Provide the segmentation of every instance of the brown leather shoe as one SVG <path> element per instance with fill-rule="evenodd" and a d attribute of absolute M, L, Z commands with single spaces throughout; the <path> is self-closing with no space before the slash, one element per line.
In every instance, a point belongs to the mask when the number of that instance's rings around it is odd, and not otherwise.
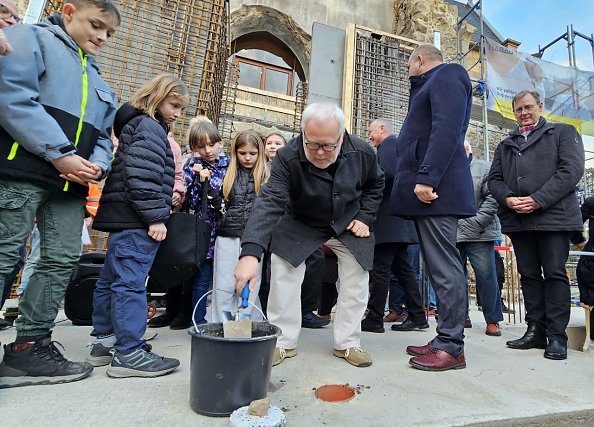
<path fill-rule="evenodd" d="M 399 314 L 394 311 L 391 311 L 384 317 L 383 322 L 389 323 L 398 322 L 404 322 L 407 318 L 407 316 L 403 314 Z"/>
<path fill-rule="evenodd" d="M 408 346 L 406 349 L 407 354 L 414 356 L 422 356 L 428 354 L 433 348 L 433 340 L 426 345 L 422 346 Z"/>
<path fill-rule="evenodd" d="M 464 369 L 466 366 L 465 358 L 463 353 L 456 358 L 455 358 L 445 351 L 435 348 L 433 348 L 428 354 L 411 358 L 409 362 L 414 368 L 427 371 L 436 371 L 436 372 L 454 369 Z"/>
<path fill-rule="evenodd" d="M 501 331 L 500 326 L 496 323 L 487 323 L 486 330 L 486 335 L 493 336 L 501 336 Z"/>

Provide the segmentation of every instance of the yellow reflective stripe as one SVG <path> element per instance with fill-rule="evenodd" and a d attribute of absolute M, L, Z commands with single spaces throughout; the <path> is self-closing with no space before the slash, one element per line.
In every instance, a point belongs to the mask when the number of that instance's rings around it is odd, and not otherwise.
<path fill-rule="evenodd" d="M 86 106 L 88 98 L 88 78 L 86 66 L 87 66 L 87 57 L 79 47 L 79 54 L 81 59 L 83 72 L 82 78 L 83 84 L 82 91 L 81 108 L 81 112 L 77 129 L 76 136 L 74 143 L 75 147 L 78 145 L 83 126 L 83 121 L 85 114 Z"/>
<path fill-rule="evenodd" d="M 7 160 L 12 160 L 15 158 L 19 145 L 20 144 L 16 141 L 14 141 L 12 145 L 11 149 L 7 158 Z"/>
<path fill-rule="evenodd" d="M 79 54 L 81 61 L 83 74 L 82 75 L 82 91 L 81 108 L 81 112 L 79 120 L 75 139 L 74 144 L 76 148 L 77 146 L 82 132 L 83 124 L 88 97 L 88 86 L 87 63 L 87 57 L 79 47 L 78 49 Z M 68 191 L 69 187 L 69 182 L 67 179 L 62 191 Z"/>

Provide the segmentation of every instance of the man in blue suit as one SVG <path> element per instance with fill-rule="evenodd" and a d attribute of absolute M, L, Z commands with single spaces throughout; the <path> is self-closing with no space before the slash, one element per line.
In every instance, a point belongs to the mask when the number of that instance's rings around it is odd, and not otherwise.
<path fill-rule="evenodd" d="M 414 356 L 409 362 L 414 368 L 431 371 L 440 371 L 465 368 L 464 345 L 464 322 L 466 315 L 466 297 L 465 278 L 456 241 L 458 219 L 475 215 L 475 207 L 471 172 L 464 148 L 464 141 L 472 105 L 471 83 L 466 70 L 458 64 L 444 64 L 441 52 L 432 45 L 425 44 L 417 47 L 410 56 L 407 64 L 411 83 L 408 114 L 403 125 L 396 144 L 396 173 L 391 200 L 391 209 L 393 214 L 414 219 L 427 269 L 437 295 L 439 312 L 436 337 L 425 346 L 407 346 L 407 353 Z"/>

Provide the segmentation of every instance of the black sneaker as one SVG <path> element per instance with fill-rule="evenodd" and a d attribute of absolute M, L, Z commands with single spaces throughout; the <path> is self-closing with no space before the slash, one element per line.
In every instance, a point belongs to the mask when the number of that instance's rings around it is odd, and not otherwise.
<path fill-rule="evenodd" d="M 105 366 L 110 364 L 113 358 L 115 351 L 114 347 L 104 347 L 100 342 L 95 342 L 91 344 L 91 350 L 85 361 L 89 363 L 95 367 Z M 142 348 L 148 351 L 152 351 L 152 346 L 146 342 Z"/>
<path fill-rule="evenodd" d="M 12 322 L 4 319 L 0 318 L 0 330 L 6 329 L 12 326 L 13 324 Z"/>
<path fill-rule="evenodd" d="M 90 375 L 94 368 L 90 363 L 68 361 L 56 346 L 61 345 L 48 337 L 37 341 L 29 348 L 14 352 L 14 344 L 4 345 L 5 352 L 3 360 L 0 366 L 0 389 L 5 388 L 33 385 L 57 384 L 71 382 L 85 378 Z"/>
<path fill-rule="evenodd" d="M 100 343 L 96 342 L 91 345 L 91 349 L 90 354 L 86 357 L 85 361 L 95 367 L 104 366 L 110 364 L 113 357 L 114 351 L 113 347 L 105 347 Z"/>
<path fill-rule="evenodd" d="M 161 357 L 153 353 L 142 348 L 140 348 L 135 351 L 127 355 L 116 352 L 107 371 L 107 375 L 115 378 L 138 377 L 155 377 L 164 375 L 169 373 L 176 369 L 180 363 L 177 359 Z"/>

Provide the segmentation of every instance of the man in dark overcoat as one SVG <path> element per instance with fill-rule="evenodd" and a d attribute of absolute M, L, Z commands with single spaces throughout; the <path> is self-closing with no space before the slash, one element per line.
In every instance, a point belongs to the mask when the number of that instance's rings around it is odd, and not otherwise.
<path fill-rule="evenodd" d="M 545 348 L 544 357 L 560 361 L 567 358 L 567 336 L 565 330 L 569 322 L 571 293 L 565 266 L 569 252 L 570 233 L 584 229 L 575 189 L 584 172 L 584 150 L 581 138 L 573 126 L 561 123 L 548 123 L 541 115 L 543 105 L 537 92 L 521 91 L 512 99 L 512 107 L 519 127 L 498 145 L 489 174 L 489 190 L 499 204 L 498 212 L 503 232 L 511 238 L 517 263 L 526 310 L 527 331 L 520 339 L 508 341 L 507 346 L 514 349 Z"/>
<path fill-rule="evenodd" d="M 376 245 L 374 251 L 373 268 L 370 273 L 370 280 L 371 290 L 369 299 L 367 316 L 362 321 L 362 331 L 381 333 L 385 332 L 383 317 L 390 284 L 390 273 L 392 272 L 405 292 L 408 316 L 402 324 L 392 326 L 392 330 L 403 331 L 428 328 L 429 324 L 426 320 L 415 272 L 412 268 L 407 250 L 409 244 L 415 244 L 419 242 L 413 221 L 390 215 L 390 199 L 395 173 L 395 149 L 397 138 L 391 131 L 391 124 L 382 118 L 373 121 L 369 127 L 371 144 L 377 148 L 378 162 L 384 173 L 386 182 L 375 226 Z"/>
<path fill-rule="evenodd" d="M 305 270 L 305 259 L 324 243 L 337 255 L 340 285 L 333 331 L 335 356 L 346 359 L 352 365 L 362 367 L 371 365 L 372 359 L 360 346 L 361 322 L 368 299 L 368 273 L 373 263 L 374 234 L 371 230 L 382 198 L 384 179 L 373 149 L 368 143 L 346 133 L 343 110 L 332 104 L 314 103 L 305 108 L 302 116 L 301 133 L 278 152 L 272 163 L 271 176 L 256 201 L 242 238 L 242 250 L 235 274 L 237 289 L 240 293 L 247 281 L 251 289 L 259 272 L 258 263 L 262 253 L 270 242 L 271 262 L 271 281 L 267 312 L 269 321 L 283 330 L 278 338 L 273 364 L 279 364 L 286 358 L 295 356 L 301 323 L 300 292 Z"/>
<path fill-rule="evenodd" d="M 396 146 L 397 166 L 391 201 L 392 214 L 414 218 L 427 271 L 436 291 L 439 314 L 436 337 L 425 346 L 408 346 L 406 352 L 414 356 L 409 363 L 417 369 L 436 371 L 464 368 L 464 323 L 466 315 L 467 293 L 460 255 L 456 245 L 458 219 L 475 215 L 472 177 L 464 146 L 464 140 L 470 116 L 472 100 L 472 90 L 467 71 L 459 64 L 444 64 L 441 53 L 434 45 L 419 45 L 409 57 L 408 66 L 411 84 L 408 114 L 401 129 Z"/>

